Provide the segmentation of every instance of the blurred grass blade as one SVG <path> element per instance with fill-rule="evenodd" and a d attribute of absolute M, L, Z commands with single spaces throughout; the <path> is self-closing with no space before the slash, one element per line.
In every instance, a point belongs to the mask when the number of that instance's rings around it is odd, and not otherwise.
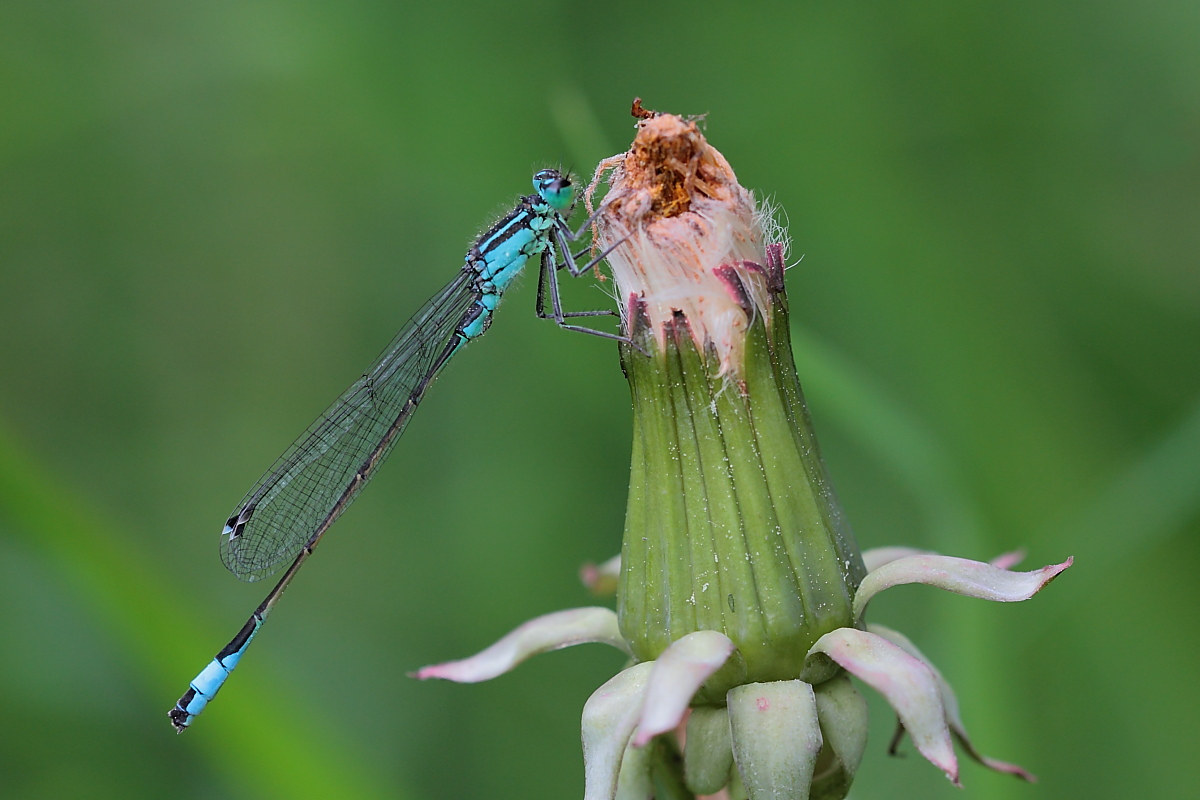
<path fill-rule="evenodd" d="M 175 737 L 165 713 L 193 673 L 212 653 L 197 653 L 195 641 L 220 642 L 221 634 L 179 598 L 169 581 L 169 568 L 158 568 L 142 559 L 124 530 L 103 519 L 84 502 L 63 488 L 15 443 L 7 429 L 0 422 L 0 514 L 33 552 L 39 553 L 77 594 L 78 603 L 115 642 L 128 658 L 126 666 L 162 707 L 160 723 L 164 736 Z M 253 670 L 239 676 L 239 701 L 223 703 L 220 712 L 203 721 L 205 729 L 178 743 L 180 747 L 201 747 L 214 772 L 251 796 L 298 798 L 362 797 L 398 797 L 396 790 L 358 758 L 350 742 L 340 739 L 303 710 L 303 695 L 281 695 L 281 689 Z"/>
<path fill-rule="evenodd" d="M 815 416 L 835 421 L 892 472 L 908 489 L 924 515 L 931 546 L 941 552 L 965 553 L 985 558 L 981 519 L 975 504 L 960 481 L 954 461 L 932 434 L 843 357 L 804 329 L 794 325 L 792 333 L 793 347 L 798 373 L 807 394 L 819 409 Z"/>
<path fill-rule="evenodd" d="M 565 84 L 558 87 L 550 101 L 549 108 L 553 122 L 574 163 L 566 165 L 585 182 L 589 177 L 594 165 L 602 159 L 612 155 L 614 151 L 608 144 L 599 121 L 583 91 L 576 85 Z"/>
<path fill-rule="evenodd" d="M 1178 530 L 1200 505 L 1200 401 L 1186 417 L 1125 471 L 1095 494 L 1091 502 L 1071 516 L 1060 528 L 1063 540 L 1081 542 L 1085 536 L 1093 548 L 1100 542 L 1109 548 L 1097 552 L 1101 567 L 1109 569 L 1122 564 L 1131 550 L 1143 551 L 1158 539 Z M 1097 535 L 1102 531 L 1110 535 Z"/>
<path fill-rule="evenodd" d="M 1049 524 L 1038 536 L 1065 544 L 1068 550 L 1088 554 L 1073 578 L 1082 582 L 1073 594 L 1076 602 L 1087 602 L 1100 587 L 1112 584 L 1114 571 L 1124 568 L 1132 557 L 1149 551 L 1162 539 L 1180 531 L 1188 520 L 1200 507 L 1200 401 L 1186 416 L 1157 443 L 1110 482 L 1101 486 L 1085 504 Z M 1059 603 L 1060 615 L 1038 616 L 1038 623 L 1043 626 L 1057 623 L 1061 614 L 1073 611 L 1074 603 Z"/>

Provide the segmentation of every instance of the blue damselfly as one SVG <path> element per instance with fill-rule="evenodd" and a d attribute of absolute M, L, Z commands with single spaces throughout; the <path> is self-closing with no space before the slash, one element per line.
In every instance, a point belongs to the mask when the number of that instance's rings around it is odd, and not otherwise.
<path fill-rule="evenodd" d="M 468 252 L 460 273 L 414 314 L 375 361 L 278 459 L 229 516 L 221 536 L 221 556 L 225 565 L 242 580 L 254 581 L 265 577 L 290 561 L 289 568 L 241 629 L 194 680 L 169 714 L 173 726 L 182 733 L 217 693 L 289 584 L 332 524 L 369 481 L 400 437 L 427 389 L 454 354 L 486 331 L 503 293 L 531 259 L 541 259 L 536 312 L 565 328 L 627 342 L 622 336 L 569 324 L 567 318 L 614 313 L 604 311 L 563 313 L 558 289 L 557 270 L 565 267 L 572 276 L 580 276 L 607 254 L 602 253 L 581 266 L 568 247 L 588 226 L 574 233 L 565 222 L 574 207 L 574 189 L 568 176 L 547 168 L 533 176 L 534 194 L 521 198 L 515 208 L 480 236 Z M 547 310 L 544 296 L 548 288 L 550 303 Z"/>

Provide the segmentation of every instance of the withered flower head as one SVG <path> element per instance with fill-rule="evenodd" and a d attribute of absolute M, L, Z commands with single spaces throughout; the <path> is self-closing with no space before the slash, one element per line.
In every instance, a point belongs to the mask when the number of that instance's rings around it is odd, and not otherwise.
<path fill-rule="evenodd" d="M 623 305 L 626 329 L 637 335 L 641 326 L 654 331 L 660 348 L 665 347 L 666 330 L 680 317 L 686 320 L 698 351 L 712 350 L 717 354 L 720 374 L 738 373 L 748 324 L 755 314 L 770 315 L 769 280 L 764 270 L 766 241 L 785 242 L 769 211 L 759 211 L 753 195 L 739 184 L 727 160 L 705 140 L 695 121 L 661 113 L 641 121 L 630 151 L 602 162 L 597 178 L 607 171 L 611 187 L 604 200 L 605 212 L 597 219 L 597 241 L 605 245 L 622 242 L 608 257 Z M 597 185 L 595 180 L 588 192 L 589 206 Z"/>

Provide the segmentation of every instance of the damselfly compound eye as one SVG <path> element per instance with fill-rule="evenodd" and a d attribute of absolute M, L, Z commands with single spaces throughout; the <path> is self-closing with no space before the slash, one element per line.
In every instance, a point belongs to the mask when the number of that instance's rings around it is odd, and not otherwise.
<path fill-rule="evenodd" d="M 534 175 L 533 185 L 539 196 L 558 212 L 568 214 L 574 203 L 574 188 L 569 177 L 565 176 L 555 169 L 544 169 Z"/>

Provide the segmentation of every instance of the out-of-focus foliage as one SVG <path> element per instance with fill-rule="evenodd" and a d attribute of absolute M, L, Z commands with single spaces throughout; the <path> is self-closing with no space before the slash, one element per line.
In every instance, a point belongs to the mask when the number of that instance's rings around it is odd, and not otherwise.
<path fill-rule="evenodd" d="M 708 115 L 707 133 L 741 178 L 785 208 L 794 240 L 789 283 L 800 365 L 828 462 L 862 546 L 908 543 L 981 559 L 1024 544 L 1037 565 L 1076 556 L 1076 567 L 1033 603 L 1001 608 L 913 590 L 871 607 L 874 619 L 904 628 L 953 680 L 978 745 L 1041 775 L 1035 787 L 966 767 L 970 798 L 1179 797 L 1196 783 L 1200 483 L 1200 5 L 1185 3 L 469 3 L 0 3 L 0 797 L 115 797 L 576 797 L 583 787 L 577 723 L 584 698 L 621 664 L 603 648 L 567 650 L 484 686 L 419 685 L 404 674 L 422 664 L 469 654 L 529 616 L 587 602 L 575 570 L 618 549 L 628 465 L 628 399 L 612 344 L 557 331 L 533 316 L 533 280 L 513 290 L 492 332 L 449 367 L 381 475 L 332 532 L 216 704 L 181 738 L 164 715 L 191 677 L 240 625 L 267 587 L 241 585 L 221 568 L 215 549 L 221 522 L 249 485 L 460 264 L 465 245 L 549 163 L 585 171 L 629 142 L 635 94 L 651 108 Z M 880 704 L 856 798 L 959 796 L 921 759 L 883 756 L 891 724 Z M 576 309 L 610 302 L 589 278 L 568 293 Z"/>

